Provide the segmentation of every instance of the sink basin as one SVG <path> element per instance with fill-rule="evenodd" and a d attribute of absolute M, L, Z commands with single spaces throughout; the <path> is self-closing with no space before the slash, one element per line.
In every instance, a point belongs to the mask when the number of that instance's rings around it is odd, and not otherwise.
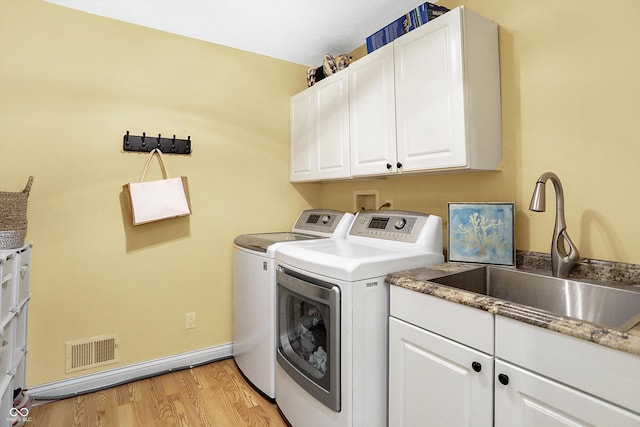
<path fill-rule="evenodd" d="M 592 283 L 558 278 L 536 272 L 493 266 L 484 267 L 429 280 L 436 283 L 548 311 L 556 315 L 570 317 L 620 331 L 627 331 L 640 322 L 640 290 L 629 286 L 617 285 L 607 282 Z"/>

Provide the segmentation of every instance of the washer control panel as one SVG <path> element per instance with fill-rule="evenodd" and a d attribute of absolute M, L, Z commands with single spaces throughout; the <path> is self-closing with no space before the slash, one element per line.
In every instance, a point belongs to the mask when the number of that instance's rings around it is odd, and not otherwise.
<path fill-rule="evenodd" d="M 400 211 L 363 211 L 358 213 L 352 225 L 349 235 L 356 236 L 414 243 L 416 242 L 430 215 L 416 212 Z"/>
<path fill-rule="evenodd" d="M 302 232 L 307 231 L 321 232 L 329 234 L 333 234 L 341 220 L 347 215 L 346 213 L 334 210 L 318 209 L 313 210 L 306 210 L 301 213 L 296 222 L 293 228 L 296 231 Z"/>

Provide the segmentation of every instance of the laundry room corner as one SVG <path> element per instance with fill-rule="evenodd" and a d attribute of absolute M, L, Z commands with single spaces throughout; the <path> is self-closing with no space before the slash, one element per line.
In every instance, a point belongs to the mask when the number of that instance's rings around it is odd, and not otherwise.
<path fill-rule="evenodd" d="M 294 188 L 288 181 L 289 97 L 304 87 L 303 66 L 36 1 L 0 2 L 0 128 L 4 134 L 0 159 L 0 183 L 4 191 L 23 186 L 29 174 L 35 177 L 28 208 L 28 241 L 33 243 L 27 384 L 34 386 L 232 342 L 232 248 L 234 236 L 253 230 L 288 228 L 298 213 L 319 199 L 319 186 L 312 184 Z M 192 137 L 193 153 L 185 156 L 167 155 L 165 160 L 171 176 L 188 176 L 193 215 L 134 227 L 123 204 L 122 185 L 139 179 L 146 155 L 121 151 L 125 131 Z M 65 343 L 106 334 L 120 335 L 120 362 L 71 373 L 65 372 Z M 185 329 L 185 313 L 196 313 L 196 328 Z M 150 164 L 149 179 L 161 177 L 157 164 Z"/>

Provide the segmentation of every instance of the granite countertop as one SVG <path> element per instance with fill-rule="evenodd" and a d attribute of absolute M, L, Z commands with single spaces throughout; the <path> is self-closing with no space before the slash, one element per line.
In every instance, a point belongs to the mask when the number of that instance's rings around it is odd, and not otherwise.
<path fill-rule="evenodd" d="M 640 323 L 627 332 L 622 332 L 579 320 L 555 315 L 549 312 L 491 297 L 442 285 L 429 281 L 431 279 L 482 267 L 482 265 L 461 263 L 444 263 L 425 268 L 421 268 L 393 273 L 388 276 L 386 280 L 389 284 L 434 296 L 523 322 L 629 353 L 640 355 Z"/>

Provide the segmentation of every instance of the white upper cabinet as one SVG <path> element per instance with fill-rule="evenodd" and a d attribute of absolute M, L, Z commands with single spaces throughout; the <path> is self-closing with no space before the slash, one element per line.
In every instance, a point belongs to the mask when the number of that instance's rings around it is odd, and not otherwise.
<path fill-rule="evenodd" d="M 447 169 L 495 170 L 500 168 L 502 155 L 499 61 L 497 29 L 496 24 L 463 7 L 459 7 L 394 41 L 397 130 L 397 160 L 402 164 L 401 171 L 413 171 Z"/>
<path fill-rule="evenodd" d="M 396 171 L 396 130 L 395 93 L 393 51 L 393 44 L 388 44 L 350 65 L 348 70 L 349 78 L 350 141 L 351 159 L 351 176 L 372 175 L 378 175 Z"/>
<path fill-rule="evenodd" d="M 348 93 L 348 73 L 338 73 L 321 81 L 310 88 L 296 95 L 291 98 L 291 137 L 290 180 L 294 182 L 309 181 L 349 177 L 349 126 Z"/>
<path fill-rule="evenodd" d="M 315 92 L 308 90 L 300 93 L 292 97 L 290 103 L 290 179 L 292 182 L 309 180 L 313 179 L 316 174 L 314 170 L 314 165 L 318 162 L 314 157 L 316 143 L 314 139 L 316 125 L 315 122 Z"/>
<path fill-rule="evenodd" d="M 427 23 L 353 63 L 348 68 L 325 79 L 291 99 L 291 181 L 307 181 L 365 176 L 377 176 L 407 172 L 425 172 L 467 170 L 497 170 L 501 168 L 502 152 L 498 33 L 496 24 L 461 6 Z"/>

